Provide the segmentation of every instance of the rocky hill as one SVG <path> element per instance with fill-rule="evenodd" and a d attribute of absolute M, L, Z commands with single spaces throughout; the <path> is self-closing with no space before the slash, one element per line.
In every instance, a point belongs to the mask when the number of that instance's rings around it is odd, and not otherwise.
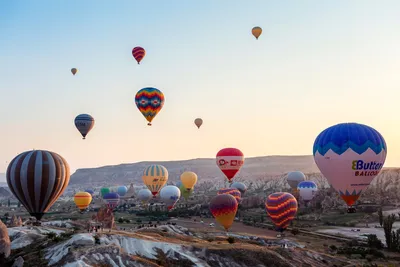
<path fill-rule="evenodd" d="M 182 172 L 190 170 L 196 172 L 201 180 L 208 180 L 217 177 L 223 177 L 222 173 L 216 165 L 215 159 L 196 159 L 177 161 L 151 162 L 141 162 L 129 164 L 124 164 L 112 166 L 107 166 L 96 168 L 78 169 L 71 177 L 70 185 L 98 185 L 96 186 L 115 184 L 119 184 L 142 183 L 142 174 L 145 167 L 151 164 L 159 164 L 163 165 L 168 169 L 170 181 L 174 182 L 178 180 Z M 263 177 L 280 175 L 291 171 L 298 170 L 307 173 L 319 171 L 311 155 L 309 156 L 270 156 L 246 158 L 245 163 L 241 170 L 236 176 L 249 180 L 256 180 Z"/>

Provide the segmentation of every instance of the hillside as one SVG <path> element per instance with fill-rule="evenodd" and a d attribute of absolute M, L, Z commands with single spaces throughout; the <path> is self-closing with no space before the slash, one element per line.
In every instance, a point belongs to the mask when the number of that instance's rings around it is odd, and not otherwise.
<path fill-rule="evenodd" d="M 182 172 L 190 170 L 196 172 L 202 181 L 224 176 L 217 166 L 214 158 L 196 159 L 177 161 L 147 162 L 141 162 L 129 164 L 125 164 L 95 168 L 78 169 L 71 177 L 70 185 L 83 185 L 87 184 L 99 186 L 109 184 L 118 184 L 141 183 L 141 179 L 144 168 L 151 164 L 159 164 L 163 165 L 168 169 L 169 175 L 169 180 L 174 182 L 178 180 Z M 307 173 L 312 172 L 318 172 L 318 169 L 311 155 L 307 156 L 270 156 L 246 158 L 245 163 L 241 170 L 237 176 L 248 180 L 255 180 L 262 177 L 279 175 L 296 170 Z"/>

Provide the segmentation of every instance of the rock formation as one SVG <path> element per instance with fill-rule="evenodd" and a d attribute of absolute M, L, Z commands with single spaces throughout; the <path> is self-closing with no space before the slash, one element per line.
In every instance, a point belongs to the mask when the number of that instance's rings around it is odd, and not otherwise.
<path fill-rule="evenodd" d="M 114 219 L 114 215 L 111 210 L 110 210 L 106 208 L 100 208 L 97 213 L 97 214 L 95 218 L 91 218 L 95 220 L 93 221 L 99 222 L 103 224 L 103 228 L 108 229 L 115 229 L 116 227 Z"/>
<path fill-rule="evenodd" d="M 10 239 L 9 237 L 7 228 L 5 224 L 1 221 L 0 222 L 0 266 L 2 266 L 2 261 L 3 263 L 5 259 L 8 258 L 11 252 L 11 246 Z"/>

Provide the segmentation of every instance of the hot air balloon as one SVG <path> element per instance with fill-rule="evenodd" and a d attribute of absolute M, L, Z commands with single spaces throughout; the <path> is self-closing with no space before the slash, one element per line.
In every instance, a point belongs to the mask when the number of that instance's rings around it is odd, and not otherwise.
<path fill-rule="evenodd" d="M 287 181 L 292 190 L 292 194 L 294 194 L 295 196 L 299 196 L 298 195 L 297 187 L 300 182 L 305 181 L 306 177 L 305 176 L 302 172 L 298 171 L 292 171 L 294 172 L 289 172 L 287 177 Z"/>
<path fill-rule="evenodd" d="M 135 102 L 137 107 L 149 123 L 148 124 L 150 127 L 152 121 L 162 108 L 164 104 L 164 94 L 159 90 L 155 88 L 150 87 L 146 87 L 138 91 L 135 97 Z"/>
<path fill-rule="evenodd" d="M 237 201 L 239 205 L 241 199 L 241 195 L 240 191 L 234 188 L 224 188 L 220 189 L 217 193 L 219 195 L 225 194 L 229 194 L 232 195 Z"/>
<path fill-rule="evenodd" d="M 181 195 L 181 192 L 178 187 L 171 185 L 170 185 L 163 187 L 160 191 L 160 197 L 163 202 L 167 205 L 168 210 L 171 210 L 179 199 Z"/>
<path fill-rule="evenodd" d="M 153 196 L 150 190 L 148 189 L 141 189 L 140 191 L 139 189 L 138 196 L 139 200 L 143 201 L 141 202 L 146 202 L 150 200 Z"/>
<path fill-rule="evenodd" d="M 272 221 L 276 226 L 278 231 L 282 232 L 289 226 L 290 222 L 294 219 L 297 212 L 298 206 L 296 198 L 292 194 L 284 192 L 278 192 L 269 195 L 265 203 L 266 210 Z"/>
<path fill-rule="evenodd" d="M 381 134 L 373 128 L 366 125 L 355 123 L 342 123 L 330 127 L 321 132 L 317 137 L 314 143 L 313 150 L 314 159 L 320 171 L 327 179 L 330 185 L 338 192 L 341 197 L 348 205 L 348 212 L 356 212 L 352 206 L 357 200 L 364 189 L 366 189 L 371 182 L 379 173 L 385 163 L 387 148 L 385 141 Z"/>
<path fill-rule="evenodd" d="M 142 178 L 144 183 L 152 193 L 154 197 L 155 196 L 156 196 L 162 187 L 167 183 L 168 179 L 168 172 L 166 168 L 164 166 L 160 165 L 149 165 L 144 171 L 143 177 Z"/>
<path fill-rule="evenodd" d="M 92 200 L 92 196 L 90 193 L 86 192 L 77 192 L 74 197 L 74 201 L 77 207 L 82 211 L 84 211 L 90 204 Z"/>
<path fill-rule="evenodd" d="M 108 193 L 110 193 L 110 189 L 105 187 L 104 187 L 100 189 L 100 193 L 101 197 L 105 198 L 103 197 Z"/>
<path fill-rule="evenodd" d="M 128 188 L 125 186 L 119 186 L 117 189 L 117 194 L 118 192 L 119 196 L 126 196 L 124 195 L 128 192 Z"/>
<path fill-rule="evenodd" d="M 238 208 L 238 204 L 236 200 L 232 195 L 228 194 L 221 194 L 223 195 L 218 195 L 211 199 L 210 204 L 210 210 L 212 214 L 215 218 L 218 223 L 224 227 L 227 232 L 233 223 Z"/>
<path fill-rule="evenodd" d="M 71 72 L 74 76 L 76 74 L 78 70 L 76 68 L 72 68 L 71 71 Z"/>
<path fill-rule="evenodd" d="M 254 37 L 258 40 L 258 39 L 262 32 L 262 28 L 257 26 L 252 28 L 252 33 Z"/>
<path fill-rule="evenodd" d="M 231 181 L 236 174 L 240 169 L 244 163 L 244 156 L 242 152 L 238 149 L 236 148 L 224 148 L 219 151 L 216 156 L 216 162 L 218 166 L 228 179 L 230 183 Z"/>
<path fill-rule="evenodd" d="M 91 130 L 94 126 L 95 120 L 94 122 L 94 118 L 91 115 L 87 114 L 79 114 L 75 119 L 75 125 L 78 130 L 81 134 L 84 140 L 86 137 L 86 136 Z"/>
<path fill-rule="evenodd" d="M 197 182 L 197 174 L 193 172 L 189 171 L 185 171 L 187 172 L 182 173 L 180 177 L 180 178 L 182 182 L 187 191 L 191 191 L 189 190 L 194 187 L 194 186 Z"/>
<path fill-rule="evenodd" d="M 138 63 L 139 65 L 141 61 L 144 57 L 146 53 L 145 49 L 141 47 L 134 47 L 132 50 L 132 54 L 135 59 Z"/>
<path fill-rule="evenodd" d="M 196 118 L 194 121 L 195 124 L 198 128 L 199 129 L 203 123 L 203 120 L 200 118 Z"/>
<path fill-rule="evenodd" d="M 87 189 L 84 191 L 90 194 L 91 194 L 92 197 L 94 195 L 94 191 L 90 189 Z"/>
<path fill-rule="evenodd" d="M 104 195 L 103 200 L 107 207 L 107 208 L 111 210 L 117 207 L 120 199 L 119 195 L 116 193 L 112 192 Z"/>
<path fill-rule="evenodd" d="M 235 189 L 239 190 L 242 195 L 247 191 L 247 188 L 245 184 L 241 182 L 235 182 L 231 184 L 230 187 L 231 188 L 235 188 Z"/>
<path fill-rule="evenodd" d="M 185 199 L 186 201 L 194 191 L 194 187 L 189 190 L 189 192 L 182 184 L 179 186 L 180 192 L 181 190 L 181 194 Z"/>
<path fill-rule="evenodd" d="M 40 220 L 43 216 L 63 193 L 67 187 L 70 179 L 70 171 L 69 166 L 65 159 L 59 155 L 53 152 L 44 150 L 33 150 L 24 152 L 15 157 L 8 166 L 6 175 L 8 187 L 14 195 L 24 206 L 31 215 Z"/>
<path fill-rule="evenodd" d="M 315 182 L 311 181 L 303 181 L 298 184 L 298 189 L 300 196 L 307 206 L 308 202 L 309 202 L 313 199 L 316 194 L 318 190 L 318 188 Z"/>

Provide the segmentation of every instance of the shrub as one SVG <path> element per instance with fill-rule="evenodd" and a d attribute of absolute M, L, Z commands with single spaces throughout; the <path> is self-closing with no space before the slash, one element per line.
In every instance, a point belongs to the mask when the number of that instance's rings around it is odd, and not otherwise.
<path fill-rule="evenodd" d="M 334 245 L 330 245 L 329 247 L 332 251 L 336 251 L 337 249 L 338 248 Z"/>
<path fill-rule="evenodd" d="M 227 239 L 228 243 L 232 244 L 235 243 L 235 238 L 233 237 L 228 237 Z"/>
<path fill-rule="evenodd" d="M 136 222 L 138 223 L 142 223 L 142 220 L 141 219 L 137 219 Z"/>
<path fill-rule="evenodd" d="M 95 244 L 100 244 L 100 237 L 97 235 L 94 236 L 95 242 Z"/>
<path fill-rule="evenodd" d="M 295 236 L 300 233 L 299 229 L 297 228 L 292 228 L 291 233 Z"/>
<path fill-rule="evenodd" d="M 375 234 L 371 234 L 369 235 L 368 236 L 368 246 L 371 248 L 375 248 L 379 249 L 383 248 L 383 245 L 380 239 L 379 240 Z"/>
<path fill-rule="evenodd" d="M 118 221 L 120 223 L 124 223 L 124 219 L 123 218 L 119 218 Z"/>

